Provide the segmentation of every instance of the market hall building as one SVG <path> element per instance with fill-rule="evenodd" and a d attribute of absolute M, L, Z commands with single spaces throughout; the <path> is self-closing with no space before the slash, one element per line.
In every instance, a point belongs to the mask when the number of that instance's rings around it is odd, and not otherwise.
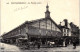
<path fill-rule="evenodd" d="M 15 43 L 13 42 L 17 40 L 16 39 L 24 37 L 25 38 L 26 37 L 29 41 L 40 40 L 43 42 L 44 45 L 45 41 L 51 40 L 55 38 L 52 37 L 59 37 L 57 36 L 61 37 L 62 35 L 61 31 L 57 24 L 51 19 L 50 15 L 49 6 L 47 5 L 46 7 L 45 18 L 40 19 L 31 21 L 27 21 L 21 25 L 7 33 L 3 35 L 3 39 L 9 42 Z"/>

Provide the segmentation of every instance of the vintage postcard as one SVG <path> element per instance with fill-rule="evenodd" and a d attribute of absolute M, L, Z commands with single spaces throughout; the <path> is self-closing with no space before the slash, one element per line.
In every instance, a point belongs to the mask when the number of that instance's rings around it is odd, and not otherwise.
<path fill-rule="evenodd" d="M 80 33 L 79 21 L 80 17 L 79 19 L 79 0 L 0 0 L 0 20 L 1 18 L 0 25 L 0 52 L 80 52 L 80 42 L 79 44 L 80 39 L 79 36 L 80 38 L 79 31 Z"/>

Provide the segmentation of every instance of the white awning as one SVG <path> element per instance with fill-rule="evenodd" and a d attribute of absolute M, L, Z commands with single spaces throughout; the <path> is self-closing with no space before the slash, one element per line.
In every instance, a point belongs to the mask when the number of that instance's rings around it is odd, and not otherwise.
<path fill-rule="evenodd" d="M 24 38 L 20 37 L 22 38 L 17 38 L 20 39 L 27 40 L 29 38 Z"/>

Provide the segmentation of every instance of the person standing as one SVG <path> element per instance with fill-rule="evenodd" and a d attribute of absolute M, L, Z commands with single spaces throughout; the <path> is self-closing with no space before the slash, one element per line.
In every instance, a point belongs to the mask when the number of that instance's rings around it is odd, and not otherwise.
<path fill-rule="evenodd" d="M 35 40 L 33 43 L 33 48 L 35 48 L 36 42 Z"/>
<path fill-rule="evenodd" d="M 38 49 L 40 49 L 40 42 L 37 42 Z"/>
<path fill-rule="evenodd" d="M 73 41 L 73 47 L 74 45 L 73 49 L 76 49 L 76 41 Z"/>
<path fill-rule="evenodd" d="M 65 46 L 65 39 L 63 42 L 63 46 Z"/>

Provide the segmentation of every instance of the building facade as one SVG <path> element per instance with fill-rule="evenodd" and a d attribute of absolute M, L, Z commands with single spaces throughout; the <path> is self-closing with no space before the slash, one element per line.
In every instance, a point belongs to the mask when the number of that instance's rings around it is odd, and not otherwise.
<path fill-rule="evenodd" d="M 7 33 L 2 36 L 5 42 L 12 43 L 17 43 L 17 39 L 21 38 L 25 39 L 25 38 L 29 41 L 36 41 L 34 40 L 39 41 L 43 42 L 42 43 L 42 44 L 46 44 L 47 41 L 54 41 L 56 37 L 62 37 L 62 32 L 58 25 L 51 19 L 50 15 L 49 6 L 47 5 L 46 7 L 45 18 L 35 20 L 31 21 L 27 21 L 16 28 Z"/>
<path fill-rule="evenodd" d="M 61 22 L 60 22 L 59 26 L 61 29 L 64 37 L 65 36 L 72 36 L 71 33 L 71 28 L 70 24 L 69 24 L 67 19 L 65 19 Z"/>
<path fill-rule="evenodd" d="M 76 43 L 79 44 L 79 27 L 72 23 L 73 22 L 70 23 L 69 24 L 67 19 L 65 19 L 61 22 L 60 22 L 59 26 L 61 29 L 63 37 L 65 42 L 67 42 L 67 44 L 70 44 L 74 42 L 72 41 L 74 41 L 78 42 Z"/>
<path fill-rule="evenodd" d="M 79 37 L 79 27 L 76 25 L 72 23 L 74 22 L 72 22 L 70 23 L 72 36 L 77 37 Z"/>

